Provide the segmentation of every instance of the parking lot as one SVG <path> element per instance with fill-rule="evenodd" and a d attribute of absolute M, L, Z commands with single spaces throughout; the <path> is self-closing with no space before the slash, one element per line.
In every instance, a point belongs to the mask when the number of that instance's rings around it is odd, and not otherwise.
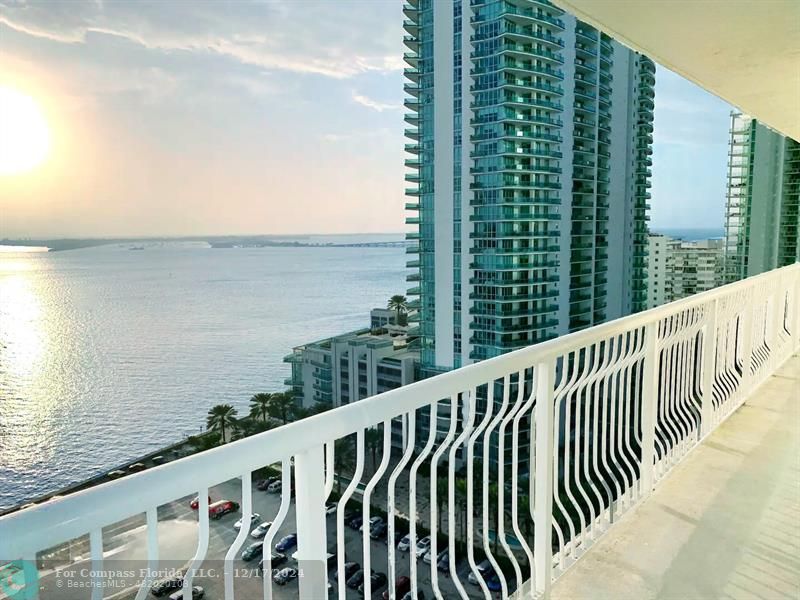
<path fill-rule="evenodd" d="M 135 574 L 146 565 L 146 531 L 142 523 L 130 528 L 109 528 L 104 535 L 104 570 L 115 571 L 107 580 L 106 598 L 119 599 L 132 598 L 140 578 Z M 189 507 L 192 497 L 187 497 L 159 508 L 159 572 L 178 569 L 186 565 L 194 555 L 198 540 L 197 512 Z M 223 559 L 237 534 L 233 524 L 242 517 L 240 510 L 210 522 L 209 542 L 206 557 L 193 583 L 204 588 L 208 600 L 224 598 Z M 40 573 L 41 598 L 62 600 L 83 599 L 87 597 L 86 586 L 91 584 L 91 576 L 81 573 L 92 566 L 88 556 L 80 555 L 69 565 Z M 241 552 L 256 540 L 248 536 L 234 563 L 236 597 L 250 599 L 262 597 L 264 581 L 258 571 L 259 556 L 248 562 L 242 561 Z M 260 514 L 260 521 L 272 521 L 278 513 L 282 494 L 257 490 L 253 485 L 253 512 Z M 345 559 L 363 565 L 362 532 L 344 526 Z M 384 540 L 370 540 L 371 569 L 388 575 L 388 547 Z M 209 493 L 212 502 L 223 499 L 233 500 L 241 504 L 240 480 L 232 480 L 212 488 Z M 417 580 L 425 598 L 433 598 L 430 582 L 432 565 L 426 564 L 420 557 L 417 561 Z M 280 600 L 298 598 L 298 581 L 294 580 L 283 586 L 273 584 L 273 598 Z M 293 502 L 273 541 L 297 531 L 295 508 Z M 412 552 L 397 552 L 396 557 L 396 576 L 409 575 Z M 479 588 L 467 582 L 468 565 L 465 558 L 459 562 L 458 570 L 461 580 L 472 597 L 482 597 Z M 439 573 L 439 584 L 444 598 L 459 597 L 449 574 Z M 336 546 L 336 513 L 327 516 L 328 549 Z M 333 598 L 338 597 L 333 565 L 329 578 L 334 587 L 328 594 Z M 357 590 L 347 589 L 347 598 L 362 598 Z M 386 588 L 372 589 L 373 598 L 379 598 Z M 298 565 L 291 558 L 281 567 Z M 297 549 L 293 548 L 285 553 L 289 558 Z"/>

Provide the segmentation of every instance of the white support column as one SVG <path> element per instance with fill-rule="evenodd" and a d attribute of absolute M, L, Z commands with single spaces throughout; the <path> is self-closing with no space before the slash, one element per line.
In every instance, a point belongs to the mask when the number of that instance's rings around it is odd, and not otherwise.
<path fill-rule="evenodd" d="M 655 434 L 657 414 L 658 398 L 659 366 L 658 345 L 658 322 L 654 322 L 645 326 L 645 352 L 641 401 L 642 454 L 640 472 L 640 499 L 647 497 L 653 489 L 654 481 Z"/>
<path fill-rule="evenodd" d="M 323 445 L 319 445 L 295 456 L 296 513 L 298 544 L 297 556 L 300 574 L 298 580 L 300 598 L 327 599 L 327 572 L 326 561 L 327 547 L 326 522 L 324 509 L 325 497 L 324 480 L 324 452 Z"/>
<path fill-rule="evenodd" d="M 717 334 L 716 327 L 718 304 L 718 299 L 711 302 L 706 322 L 703 329 L 702 358 L 701 419 L 699 434 L 701 439 L 709 433 L 713 427 L 713 389 Z"/>
<path fill-rule="evenodd" d="M 536 365 L 534 374 L 536 379 L 536 403 L 534 412 L 535 426 L 535 469 L 534 514 L 535 531 L 534 544 L 535 579 L 536 591 L 540 598 L 548 598 L 552 583 L 552 563 L 553 489 L 554 415 L 554 385 L 555 363 L 554 359 L 549 359 Z"/>

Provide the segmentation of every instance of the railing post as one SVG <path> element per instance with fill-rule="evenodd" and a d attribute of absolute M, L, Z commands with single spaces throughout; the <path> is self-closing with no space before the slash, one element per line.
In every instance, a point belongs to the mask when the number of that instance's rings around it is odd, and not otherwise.
<path fill-rule="evenodd" d="M 658 321 L 645 325 L 645 350 L 641 402 L 641 418 L 642 438 L 640 476 L 640 499 L 647 497 L 653 489 L 654 479 L 655 435 L 658 400 L 659 363 L 658 348 Z"/>
<path fill-rule="evenodd" d="M 741 400 L 743 402 L 749 394 L 752 380 L 752 357 L 753 319 L 755 288 L 753 288 L 752 292 L 748 299 L 743 310 L 741 319 L 742 333 L 742 342 L 741 346 L 742 354 L 742 376 L 740 388 Z"/>
<path fill-rule="evenodd" d="M 716 358 L 717 324 L 718 300 L 714 299 L 708 307 L 709 313 L 703 330 L 702 347 L 702 376 L 701 399 L 701 420 L 698 434 L 701 439 L 711 432 L 713 425 L 713 391 L 715 362 Z"/>
<path fill-rule="evenodd" d="M 793 293 L 790 296 L 788 309 L 791 311 L 793 316 L 790 322 L 791 331 L 790 332 L 793 340 L 792 349 L 792 353 L 800 349 L 800 264 L 798 264 L 791 275 L 794 279 Z"/>
<path fill-rule="evenodd" d="M 535 532 L 534 543 L 535 578 L 536 592 L 541 598 L 547 598 L 550 592 L 552 580 L 553 475 L 554 421 L 554 389 L 555 359 L 549 359 L 535 365 L 536 387 L 536 403 L 534 412 L 535 426 L 535 468 L 534 513 Z"/>
<path fill-rule="evenodd" d="M 327 546 L 326 523 L 324 507 L 325 495 L 324 446 L 319 444 L 295 456 L 294 469 L 296 492 L 296 522 L 298 541 L 297 557 L 299 568 L 299 597 L 304 598 L 311 598 L 323 600 L 327 598 Z"/>

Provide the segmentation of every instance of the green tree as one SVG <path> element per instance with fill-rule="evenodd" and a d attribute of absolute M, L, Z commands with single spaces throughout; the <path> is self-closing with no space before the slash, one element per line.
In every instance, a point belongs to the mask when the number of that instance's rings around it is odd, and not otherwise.
<path fill-rule="evenodd" d="M 404 317 L 408 308 L 408 302 L 406 297 L 398 294 L 399 295 L 393 295 L 388 301 L 387 308 L 396 312 L 396 322 L 398 325 L 403 324 L 404 319 L 401 317 Z"/>
<path fill-rule="evenodd" d="M 442 514 L 445 506 L 448 502 L 449 490 L 449 483 L 447 477 L 438 477 L 436 483 L 436 495 L 437 513 L 438 521 L 437 526 L 440 532 L 442 528 Z"/>
<path fill-rule="evenodd" d="M 382 430 L 377 427 L 368 429 L 365 432 L 365 446 L 370 455 L 373 473 L 377 467 L 377 456 L 378 448 L 382 447 L 383 439 L 384 436 Z"/>
<path fill-rule="evenodd" d="M 267 417 L 269 414 L 269 408 L 273 394 L 267 393 L 257 393 L 250 399 L 250 414 L 252 418 L 261 419 L 265 424 L 267 421 Z"/>
<path fill-rule="evenodd" d="M 473 508 L 467 505 L 467 482 L 465 478 L 457 477 L 454 484 L 455 487 L 454 492 L 456 504 L 459 516 L 459 527 L 461 534 L 461 538 L 465 540 L 467 511 Z"/>
<path fill-rule="evenodd" d="M 347 438 L 340 438 L 335 441 L 334 448 L 334 472 L 336 476 L 337 486 L 337 493 L 340 497 L 342 492 L 341 485 L 341 474 L 344 469 L 350 468 L 354 465 L 355 459 L 355 443 Z"/>
<path fill-rule="evenodd" d="M 295 402 L 293 397 L 287 393 L 275 393 L 271 395 L 267 410 L 270 416 L 280 419 L 284 425 L 287 423 L 295 408 Z"/>
<path fill-rule="evenodd" d="M 207 429 L 214 431 L 218 431 L 220 435 L 223 444 L 226 440 L 226 429 L 232 429 L 236 421 L 237 411 L 232 405 L 225 404 L 215 406 L 209 410 L 207 418 Z"/>

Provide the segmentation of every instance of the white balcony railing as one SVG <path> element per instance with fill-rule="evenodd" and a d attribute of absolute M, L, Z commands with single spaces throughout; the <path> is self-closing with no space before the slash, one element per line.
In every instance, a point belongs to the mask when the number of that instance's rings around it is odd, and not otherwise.
<path fill-rule="evenodd" d="M 394 580 L 406 571 L 413 597 L 424 585 L 426 597 L 489 597 L 494 590 L 508 598 L 541 594 L 621 516 L 649 494 L 660 481 L 797 349 L 800 338 L 800 265 L 793 265 L 654 309 L 463 368 L 202 453 L 11 514 L 0 519 L 0 565 L 16 559 L 26 580 L 35 582 L 45 551 L 88 535 L 86 547 L 93 566 L 92 598 L 103 598 L 103 584 L 104 538 L 110 527 L 135 515 L 145 515 L 147 558 L 153 566 L 159 561 L 158 508 L 188 496 L 200 496 L 197 551 L 184 576 L 184 600 L 191 598 L 190 589 L 209 548 L 208 490 L 224 481 L 241 478 L 242 515 L 247 523 L 252 509 L 251 474 L 265 464 L 282 464 L 281 505 L 264 540 L 270 549 L 291 508 L 295 509 L 301 577 L 298 582 L 300 598 L 346 597 L 344 576 L 328 591 L 328 549 L 336 555 L 333 571 L 343 572 L 345 560 L 361 561 L 365 573 L 386 566 L 389 598 L 396 598 Z M 359 497 L 365 523 L 378 511 L 388 520 L 388 547 L 379 555 L 369 541 L 369 527 L 348 542 L 344 511 Z M 396 549 L 396 532 L 407 527 L 412 546 L 429 530 L 433 557 L 446 548 L 449 555 L 438 566 L 404 556 Z M 355 458 L 337 474 L 349 482 L 338 500 L 335 516 L 326 519 L 325 505 L 334 490 L 334 466 L 344 438 L 352 440 Z M 224 598 L 234 598 L 235 558 L 249 532 L 245 525 L 224 554 Z M 476 566 L 487 559 L 496 576 L 482 575 Z M 263 577 L 263 597 L 273 597 L 271 577 Z M 152 582 L 145 578 L 136 597 L 144 599 Z M 369 429 L 378 429 L 380 443 L 367 442 Z M 37 598 L 40 584 L 31 584 L 25 598 Z M 371 598 L 370 577 L 365 578 L 364 598 Z M 466 582 L 469 572 L 477 579 L 477 586 Z M 414 517 L 404 526 L 401 514 Z M 263 567 L 269 574 L 269 551 Z"/>

